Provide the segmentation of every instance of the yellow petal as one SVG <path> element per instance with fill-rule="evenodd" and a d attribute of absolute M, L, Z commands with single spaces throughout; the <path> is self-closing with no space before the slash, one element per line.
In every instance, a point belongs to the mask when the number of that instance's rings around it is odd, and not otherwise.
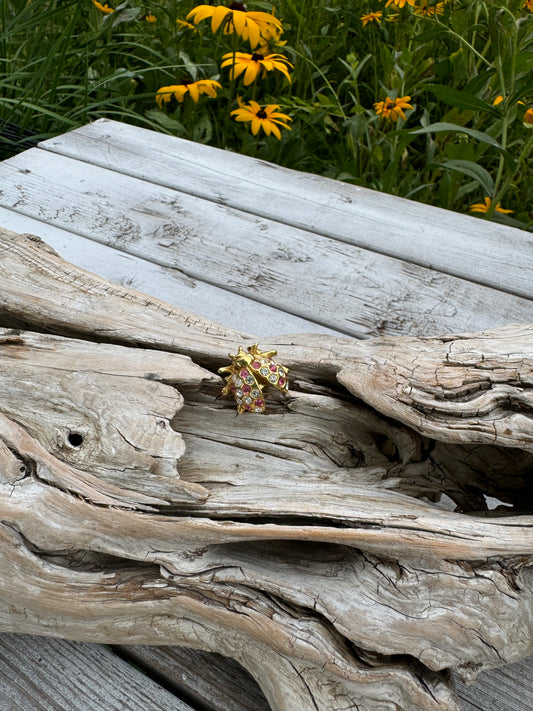
<path fill-rule="evenodd" d="M 283 73 L 290 83 L 292 83 L 292 81 L 286 66 L 280 62 L 276 62 L 276 68 Z"/>
<path fill-rule="evenodd" d="M 255 22 L 249 18 L 247 18 L 246 28 L 248 32 L 248 38 L 245 38 L 243 33 L 243 38 L 249 40 L 250 45 L 252 49 L 256 47 L 259 43 L 261 38 L 261 34 L 260 29 L 256 22 Z"/>
<path fill-rule="evenodd" d="M 247 65 L 243 63 L 239 63 L 241 64 L 237 64 L 233 67 L 232 68 L 230 72 L 230 77 L 231 79 L 235 79 L 239 77 L 242 73 L 244 71 L 247 69 Z"/>
<path fill-rule="evenodd" d="M 187 86 L 188 90 L 191 97 L 195 103 L 197 103 L 200 95 L 200 92 L 198 87 L 196 83 L 192 83 L 188 85 Z"/>
<path fill-rule="evenodd" d="M 254 117 L 251 123 L 251 126 L 252 134 L 256 136 L 261 127 L 261 121 L 258 117 Z"/>
<path fill-rule="evenodd" d="M 232 18 L 236 33 L 241 36 L 244 29 L 247 23 L 246 13 L 235 9 L 232 13 Z"/>
<path fill-rule="evenodd" d="M 279 140 L 281 140 L 281 134 L 279 129 L 273 122 L 271 125 L 272 132 L 276 137 Z"/>
<path fill-rule="evenodd" d="M 213 6 L 205 5 L 201 5 L 194 8 L 186 15 L 186 20 L 192 19 L 192 21 L 196 24 L 206 18 L 211 16 L 214 10 Z"/>
<path fill-rule="evenodd" d="M 228 7 L 222 6 L 217 6 L 214 11 L 212 16 L 211 27 L 213 34 L 217 31 L 225 17 L 231 12 Z"/>
<path fill-rule="evenodd" d="M 174 89 L 174 95 L 180 104 L 181 103 L 182 103 L 187 92 L 189 90 L 187 85 L 180 85 L 173 87 Z"/>
<path fill-rule="evenodd" d="M 251 84 L 257 77 L 260 69 L 260 63 L 252 62 L 247 66 L 244 78 L 244 85 L 247 86 Z"/>

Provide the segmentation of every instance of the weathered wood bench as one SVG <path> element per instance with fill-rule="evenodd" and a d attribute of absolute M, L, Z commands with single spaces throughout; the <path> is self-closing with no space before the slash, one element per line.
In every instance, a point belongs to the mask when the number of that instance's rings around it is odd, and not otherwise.
<path fill-rule="evenodd" d="M 533 321 L 531 271 L 533 264 L 533 245 L 527 233 L 312 176 L 296 173 L 244 157 L 108 121 L 100 121 L 41 145 L 0 164 L 0 224 L 7 229 L 38 234 L 67 260 L 93 272 L 239 330 L 267 337 L 284 333 L 313 332 L 361 337 L 377 335 L 426 335 L 481 330 L 511 323 Z M 175 648 L 123 647 L 110 649 L 86 644 L 4 635 L 1 648 L 5 663 L 0 690 L 6 704 L 28 708 L 138 708 L 170 708 L 201 707 L 236 711 L 268 708 L 255 685 L 237 666 L 221 658 Z M 466 709 L 513 711 L 530 709 L 533 693 L 528 661 L 483 674 L 473 687 L 459 687 Z M 147 691 L 141 670 L 154 678 Z M 37 698 L 37 689 L 45 690 L 50 702 Z M 124 659 L 134 662 L 137 668 L 123 664 Z"/>

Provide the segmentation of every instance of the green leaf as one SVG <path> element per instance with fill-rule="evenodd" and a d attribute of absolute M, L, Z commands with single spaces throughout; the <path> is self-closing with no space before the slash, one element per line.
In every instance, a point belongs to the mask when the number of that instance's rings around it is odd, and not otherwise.
<path fill-rule="evenodd" d="M 431 164 L 429 168 L 437 167 L 458 172 L 474 179 L 480 186 L 488 197 L 492 197 L 494 192 L 494 183 L 492 178 L 487 170 L 473 161 L 463 160 L 455 160 L 451 159 L 440 163 L 436 162 Z"/>
<path fill-rule="evenodd" d="M 179 53 L 179 57 L 183 63 L 187 71 L 190 75 L 195 82 L 198 77 L 198 69 L 196 64 L 194 63 L 186 52 L 180 49 Z"/>
<path fill-rule="evenodd" d="M 429 84 L 425 87 L 437 96 L 441 100 L 450 105 L 463 109 L 488 112 L 497 118 L 501 118 L 501 113 L 495 107 L 467 92 L 455 89 L 450 86 Z"/>
<path fill-rule="evenodd" d="M 155 109 L 146 111 L 145 115 L 148 120 L 157 124 L 178 136 L 186 135 L 186 130 L 182 123 L 176 120 L 159 110 Z"/>
<path fill-rule="evenodd" d="M 446 27 L 440 27 L 436 26 L 424 31 L 413 37 L 413 40 L 419 41 L 420 43 L 433 41 L 434 40 L 448 37 L 449 33 Z"/>
<path fill-rule="evenodd" d="M 502 153 L 509 168 L 513 170 L 516 168 L 516 163 L 512 156 L 493 137 L 486 133 L 454 124 L 445 122 L 439 122 L 423 128 L 408 131 L 411 135 L 444 132 L 459 132 L 464 133 L 474 138 L 495 148 Z"/>

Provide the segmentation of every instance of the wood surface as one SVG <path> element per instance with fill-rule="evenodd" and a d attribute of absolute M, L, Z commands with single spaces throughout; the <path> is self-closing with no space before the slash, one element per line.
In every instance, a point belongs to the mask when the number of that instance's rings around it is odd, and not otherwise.
<path fill-rule="evenodd" d="M 1 634 L 0 639 L 0 707 L 5 711 L 102 711 L 132 711 L 136 709 L 150 711 L 194 711 L 191 707 L 153 680 L 103 646 L 17 634 Z"/>
<path fill-rule="evenodd" d="M 533 267 L 533 244 L 527 232 L 492 222 L 479 223 L 475 218 L 314 175 L 293 171 L 259 160 L 110 120 L 101 120 L 41 143 L 42 149 L 139 178 L 151 184 L 156 184 L 321 235 L 472 281 L 531 298 L 533 294 L 531 275 Z"/>
<path fill-rule="evenodd" d="M 531 300 L 439 272 L 230 207 L 36 148 L 5 161 L 0 179 L 0 205 L 160 265 L 170 267 L 194 278 L 356 337 L 385 334 L 427 335 L 492 328 L 512 322 L 529 322 L 533 316 Z"/>
<path fill-rule="evenodd" d="M 231 659 L 220 655 L 187 648 L 140 645 L 112 646 L 113 651 L 124 659 L 142 667 L 145 672 L 164 682 L 165 688 L 173 690 L 180 696 L 186 695 L 189 702 L 202 711 L 270 711 L 270 707 L 258 685 L 242 666 Z"/>
<path fill-rule="evenodd" d="M 72 207 L 82 204 L 92 226 L 105 199 L 107 224 L 123 224 L 124 214 L 135 215 L 121 190 L 114 194 L 115 175 L 120 172 L 141 179 L 143 186 L 160 186 L 202 198 L 198 212 L 200 216 L 207 201 L 224 206 L 343 242 L 431 269 L 429 275 L 440 272 L 460 277 L 464 280 L 495 287 L 458 303 L 447 296 L 430 317 L 434 327 L 418 334 L 473 330 L 500 325 L 501 299 L 512 293 L 531 298 L 532 241 L 524 232 L 306 174 L 298 173 L 256 160 L 111 121 L 103 120 L 43 143 L 39 150 L 75 158 L 79 177 L 68 194 Z M 332 300 L 307 310 L 308 319 L 287 312 L 301 307 L 302 296 L 273 306 L 255 271 L 246 265 L 249 282 L 238 294 L 222 277 L 215 285 L 189 275 L 174 266 L 152 261 L 152 251 L 137 257 L 127 244 L 96 242 L 80 211 L 61 206 L 60 223 L 51 224 L 49 203 L 54 204 L 53 188 L 66 189 L 55 177 L 59 168 L 49 153 L 38 179 L 51 187 L 45 198 L 24 198 L 26 164 L 14 173 L 5 161 L 0 169 L 0 190 L 17 184 L 20 194 L 0 208 L 0 224 L 14 231 L 39 234 L 68 261 L 121 285 L 149 294 L 144 303 L 157 302 L 158 298 L 203 317 L 199 322 L 208 330 L 209 319 L 231 328 L 219 328 L 218 333 L 253 333 L 270 337 L 272 347 L 303 352 L 306 338 L 276 336 L 304 331 L 334 334 L 331 315 L 338 319 L 339 304 Z M 475 448 L 455 444 L 452 465 L 444 468 L 455 500 L 443 494 L 437 506 L 462 507 L 471 513 L 476 507 L 483 517 L 512 512 L 516 506 L 524 511 L 531 496 L 528 486 L 530 467 L 526 453 L 517 461 L 514 448 L 494 448 L 479 443 Z M 226 700 L 224 689 L 235 689 L 226 697 L 236 705 L 241 698 L 246 711 L 262 709 L 251 678 L 229 659 L 189 649 L 129 646 L 118 651 L 131 650 L 138 665 L 154 673 L 161 683 L 179 696 L 181 690 L 194 695 L 194 673 L 205 659 L 209 667 L 200 672 L 194 706 L 203 709 L 200 696 L 217 711 L 221 710 Z M 533 698 L 530 686 L 532 658 L 481 673 L 472 686 L 458 684 L 463 711 L 529 711 Z M 382 282 L 371 289 L 374 321 L 363 334 L 353 330 L 353 335 L 388 333 L 380 325 L 397 312 L 386 289 L 397 289 L 386 267 Z M 426 463 L 412 479 L 402 477 L 402 492 L 436 498 L 433 475 L 424 486 Z M 92 676 L 106 688 L 109 670 L 90 665 L 93 645 L 78 644 L 79 663 L 86 654 Z M 309 364 L 323 357 L 324 347 L 314 348 L 304 364 L 300 358 L 300 382 L 310 388 Z M 449 309 L 464 310 L 472 301 L 482 304 L 468 328 Z M 85 183 L 86 163 L 105 168 L 105 184 Z M 153 348 L 142 300 L 132 300 L 140 306 L 133 319 L 141 318 L 144 348 Z M 69 652 L 70 641 L 55 640 L 46 649 L 51 662 Z M 158 201 L 154 224 L 177 221 L 172 208 Z M 398 394 L 397 411 L 407 415 L 399 394 L 379 386 L 376 407 L 381 399 L 390 405 Z M 211 371 L 235 344 L 229 336 L 227 348 L 216 346 L 207 359 Z M 518 307 L 508 321 L 531 321 L 531 310 L 518 298 Z M 219 261 L 218 246 L 243 239 L 238 231 L 217 235 L 222 240 L 209 258 Z M 475 404 L 483 394 L 483 372 L 467 388 Z M 399 442 L 386 431 L 381 434 L 380 446 L 390 456 Z M 417 420 L 425 426 L 433 419 L 419 391 L 416 399 L 424 414 Z M 433 460 L 439 468 L 451 445 L 443 444 L 434 451 Z M 419 297 L 417 286 L 424 273 L 415 272 L 412 295 L 400 294 L 408 302 Z M 127 324 L 122 324 L 117 333 L 98 336 L 110 340 L 127 339 Z M 157 348 L 175 350 L 174 342 L 158 333 Z M 72 330 L 72 324 L 84 313 L 75 310 L 69 323 L 56 324 L 51 328 Z M 280 448 L 273 454 L 269 442 L 268 463 L 275 462 L 288 448 Z M 65 681 L 53 675 L 49 679 L 61 696 Z M 185 345 L 193 358 L 201 357 L 191 338 Z M 399 332 L 412 334 L 416 326 L 399 322 Z M 374 382 L 379 382 L 384 372 L 378 362 L 374 366 Z M 140 707 L 122 697 L 123 711 Z M 365 473 L 367 485 L 377 486 L 376 476 Z M 490 472 L 483 465 L 488 455 L 494 460 Z M 88 325 L 84 337 L 97 325 L 95 318 Z M 30 328 L 43 327 L 38 317 Z M 403 439 L 399 451 L 410 451 Z M 324 281 L 317 286 L 324 291 L 330 282 Z M 157 229 L 147 241 L 159 238 Z M 405 379 L 405 363 L 398 372 Z M 228 421 L 226 438 L 234 426 Z M 94 302 L 84 305 L 90 314 Z M 463 259 L 466 247 L 471 258 Z M 336 342 L 337 355 L 344 356 Z M 158 196 L 152 187 L 147 194 Z M 42 640 L 25 636 L 38 644 Z M 408 418 L 418 415 L 411 409 Z M 194 238 L 202 240 L 202 230 Z M 156 484 L 150 477 L 147 486 Z M 439 395 L 433 388 L 431 398 Z"/>
<path fill-rule="evenodd" d="M 290 365 L 293 385 L 288 399 L 269 398 L 269 415 L 236 418 L 232 401 L 220 399 L 220 378 L 215 374 L 244 336 L 69 265 L 38 239 L 1 231 L 0 312 L 8 327 L 3 333 L 0 373 L 8 396 L 0 402 L 1 464 L 1 630 L 51 634 L 89 641 L 150 644 L 175 643 L 232 656 L 252 673 L 274 711 L 344 709 L 348 703 L 383 711 L 451 711 L 458 708 L 449 671 L 454 668 L 464 679 L 532 653 L 532 519 L 529 511 L 531 455 L 530 398 L 533 351 L 533 327 L 510 327 L 485 333 L 431 338 L 383 338 L 363 341 L 324 335 L 275 338 L 281 361 Z M 510 505 L 490 510 L 482 504 L 487 494 Z M 14 325 L 39 328 L 55 335 L 13 330 Z M 438 506 L 441 496 L 456 503 L 456 511 Z"/>
<path fill-rule="evenodd" d="M 223 323 L 235 330 L 245 333 L 252 328 L 261 337 L 283 334 L 313 332 L 339 334 L 332 329 L 294 315 L 244 296 L 188 276 L 173 268 L 157 264 L 79 235 L 67 229 L 62 229 L 0 206 L 0 224 L 6 229 L 20 233 L 38 234 L 57 252 L 66 260 L 82 268 L 96 273 L 113 283 L 134 289 L 216 322 Z"/>

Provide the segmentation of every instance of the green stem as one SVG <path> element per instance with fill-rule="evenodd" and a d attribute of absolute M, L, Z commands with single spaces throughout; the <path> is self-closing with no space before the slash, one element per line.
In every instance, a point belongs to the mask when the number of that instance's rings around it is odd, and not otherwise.
<path fill-rule="evenodd" d="M 340 102 L 337 94 L 333 88 L 331 84 L 325 75 L 319 67 L 308 57 L 294 49 L 293 48 L 293 52 L 302 59 L 309 63 L 322 78 L 335 99 L 340 116 L 345 120 L 348 118 L 344 111 Z"/>
<path fill-rule="evenodd" d="M 481 62 L 486 64 L 489 68 L 493 69 L 495 67 L 465 39 L 459 34 L 443 23 L 436 17 L 435 22 L 443 27 L 450 35 L 454 37 L 462 44 L 469 49 L 475 55 L 476 55 Z"/>
<path fill-rule="evenodd" d="M 533 149 L 533 131 L 530 131 L 531 134 L 525 144 L 517 160 L 515 170 L 507 176 L 507 177 L 502 183 L 498 190 L 495 188 L 494 196 L 490 206 L 485 215 L 486 219 L 490 219 L 501 199 L 507 190 L 521 166 L 528 158 Z"/>

